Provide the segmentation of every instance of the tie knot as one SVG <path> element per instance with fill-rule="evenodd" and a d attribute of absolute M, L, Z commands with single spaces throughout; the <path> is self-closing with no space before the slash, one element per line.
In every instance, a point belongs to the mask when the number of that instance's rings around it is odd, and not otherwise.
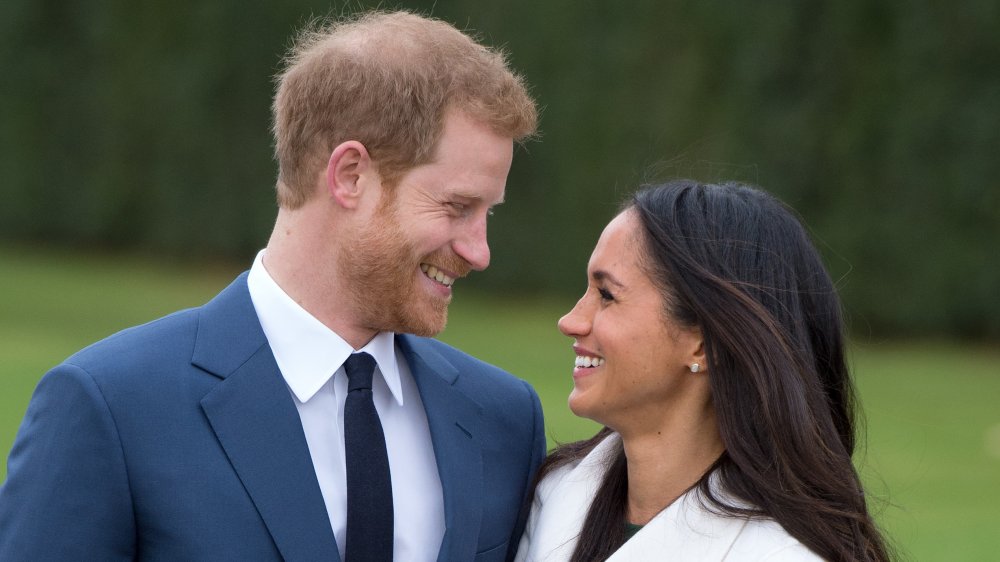
<path fill-rule="evenodd" d="M 373 373 L 376 363 L 374 358 L 369 354 L 365 352 L 351 354 L 344 364 L 344 366 L 348 379 L 348 392 L 363 389 L 371 390 L 373 377 Z"/>

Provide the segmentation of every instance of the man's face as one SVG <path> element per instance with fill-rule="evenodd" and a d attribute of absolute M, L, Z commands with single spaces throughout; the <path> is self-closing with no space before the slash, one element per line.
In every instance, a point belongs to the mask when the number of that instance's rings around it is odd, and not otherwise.
<path fill-rule="evenodd" d="M 444 329 L 454 282 L 472 270 L 483 270 L 488 266 L 490 257 L 486 236 L 487 218 L 492 207 L 502 202 L 513 151 L 512 139 L 497 135 L 487 127 L 458 112 L 450 112 L 446 117 L 443 131 L 433 161 L 406 172 L 395 187 L 384 188 L 379 207 L 353 244 L 340 255 L 341 270 L 346 277 L 363 327 L 379 331 L 392 331 L 427 336 L 435 335 Z"/>

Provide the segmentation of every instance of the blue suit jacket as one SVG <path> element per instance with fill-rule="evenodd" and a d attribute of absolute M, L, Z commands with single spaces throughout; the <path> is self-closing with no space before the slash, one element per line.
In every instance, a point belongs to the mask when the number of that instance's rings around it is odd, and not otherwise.
<path fill-rule="evenodd" d="M 118 333 L 75 354 L 46 375 L 36 389 L 9 458 L 7 481 L 0 490 L 0 560 L 241 560 L 336 561 L 339 555 L 297 411 L 262 331 L 248 293 L 245 274 L 206 305 Z M 537 396 L 528 384 L 437 341 L 402 335 L 396 340 L 410 367 L 425 406 L 443 490 L 446 528 L 438 561 L 500 561 L 515 549 L 524 522 L 522 505 L 545 448 L 541 409 Z"/>

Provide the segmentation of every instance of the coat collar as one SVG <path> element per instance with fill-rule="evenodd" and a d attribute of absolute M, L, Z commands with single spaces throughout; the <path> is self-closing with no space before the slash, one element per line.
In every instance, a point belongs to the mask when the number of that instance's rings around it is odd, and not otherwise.
<path fill-rule="evenodd" d="M 693 489 L 679 498 L 656 516 L 607 560 L 607 562 L 626 562 L 636 560 L 656 560 L 668 553 L 671 560 L 691 561 L 725 560 L 736 540 L 748 522 L 748 518 L 723 516 L 710 511 L 698 490 Z"/>
<path fill-rule="evenodd" d="M 298 414 L 257 319 L 247 288 L 245 273 L 201 309 L 192 364 L 224 379 L 200 400 L 202 409 L 233 467 L 258 511 L 283 558 L 290 561 L 322 559 L 339 560 L 338 551 Z"/>
<path fill-rule="evenodd" d="M 519 556 L 518 560 L 555 562 L 568 561 L 576 547 L 579 534 L 592 501 L 604 477 L 611 458 L 621 446 L 620 437 L 614 432 L 596 446 L 589 454 L 577 463 L 557 470 L 547 476 L 539 486 L 533 516 L 523 544 L 528 550 L 525 557 Z M 746 524 L 746 519 L 725 517 L 714 513 L 706 507 L 697 488 L 683 495 L 656 516 L 609 558 L 608 562 L 669 559 L 683 561 L 723 560 Z M 710 482 L 716 487 L 714 476 Z"/>

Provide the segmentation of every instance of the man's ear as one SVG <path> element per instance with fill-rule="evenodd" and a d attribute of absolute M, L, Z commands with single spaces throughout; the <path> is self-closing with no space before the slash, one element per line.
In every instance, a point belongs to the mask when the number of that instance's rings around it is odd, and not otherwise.
<path fill-rule="evenodd" d="M 360 200 L 365 182 L 361 179 L 374 171 L 373 163 L 365 146 L 360 142 L 352 140 L 343 142 L 333 149 L 328 162 L 325 179 L 326 194 L 344 208 L 356 208 Z"/>

